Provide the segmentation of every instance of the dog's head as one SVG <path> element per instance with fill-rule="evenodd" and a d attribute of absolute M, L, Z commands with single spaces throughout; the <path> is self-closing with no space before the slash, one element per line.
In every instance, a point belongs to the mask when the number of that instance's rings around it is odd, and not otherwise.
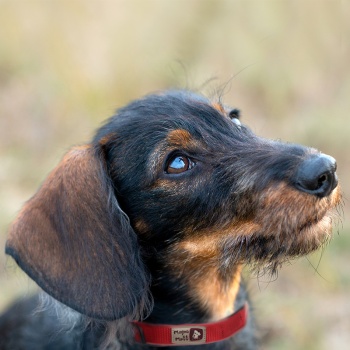
<path fill-rule="evenodd" d="M 7 253 L 13 256 L 23 270 L 53 297 L 82 313 L 100 319 L 116 319 L 131 313 L 147 302 L 150 279 L 161 284 L 162 273 L 170 273 L 175 280 L 184 278 L 184 283 L 195 285 L 205 278 L 214 278 L 229 282 L 240 264 L 258 262 L 275 266 L 286 258 L 305 254 L 321 246 L 331 234 L 331 211 L 339 202 L 340 198 L 335 171 L 335 160 L 308 148 L 259 138 L 239 122 L 239 111 L 225 109 L 220 103 L 213 104 L 203 97 L 187 92 L 178 91 L 149 96 L 134 102 L 122 109 L 99 130 L 90 144 L 72 149 L 47 178 L 37 193 L 25 205 L 12 227 L 7 244 Z"/>

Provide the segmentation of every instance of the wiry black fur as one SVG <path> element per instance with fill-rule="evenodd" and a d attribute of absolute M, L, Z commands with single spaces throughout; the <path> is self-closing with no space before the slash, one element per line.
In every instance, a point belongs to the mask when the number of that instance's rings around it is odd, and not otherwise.
<path fill-rule="evenodd" d="M 49 216 L 55 223 L 51 237 L 64 247 L 65 266 L 76 274 L 77 286 L 50 266 L 50 260 L 43 265 L 30 254 L 20 253 L 22 238 L 17 239 L 17 232 L 26 237 L 36 225 L 29 214 L 33 205 L 41 207 L 43 190 L 29 203 L 13 230 L 15 239 L 11 238 L 6 250 L 35 281 L 55 298 L 83 314 L 72 312 L 74 321 L 68 323 L 68 331 L 64 320 L 49 307 L 31 315 L 40 303 L 34 298 L 15 305 L 0 318 L 0 349 L 93 349 L 99 346 L 121 349 L 157 349 L 153 347 L 135 344 L 130 334 L 129 319 L 144 316 L 147 322 L 180 324 L 207 322 L 211 317 L 210 312 L 189 291 L 189 278 L 205 276 L 208 268 L 215 268 L 222 284 L 226 287 L 240 263 L 264 263 L 275 269 L 285 258 L 301 255 L 317 248 L 323 241 L 303 244 L 294 240 L 295 233 L 303 227 L 297 227 L 295 212 L 278 213 L 278 218 L 270 222 L 269 209 L 264 207 L 264 202 L 281 182 L 294 191 L 297 170 L 304 160 L 319 153 L 312 149 L 259 138 L 246 127 L 232 122 L 230 118 L 240 118 L 238 109 L 226 112 L 218 110 L 205 98 L 186 91 L 171 91 L 140 99 L 119 110 L 98 132 L 87 149 L 78 150 L 79 156 L 75 162 L 68 158 L 62 162 L 63 172 L 88 161 L 100 170 L 91 175 L 95 183 L 102 182 L 103 199 L 108 203 L 98 212 L 103 225 L 96 219 L 85 222 L 86 218 L 97 216 L 91 203 L 96 196 L 100 198 L 95 185 L 84 187 L 80 180 L 81 168 L 74 170 L 73 186 L 68 176 L 63 182 L 62 176 L 53 175 L 55 187 L 58 182 L 61 190 L 52 194 L 52 186 L 46 191 L 56 198 Z M 209 258 L 203 265 L 194 264 L 196 257 L 181 247 L 181 242 L 210 235 L 212 231 L 218 248 L 218 256 Z M 256 349 L 256 341 L 253 318 L 251 312 L 247 326 L 234 337 L 219 343 L 199 346 L 204 349 Z M 188 157 L 195 165 L 192 170 L 177 174 L 166 173 L 167 167 L 174 154 Z M 259 229 L 221 237 L 219 232 L 228 230 L 238 224 L 252 221 L 264 212 L 268 214 L 266 220 L 259 218 Z M 80 260 L 88 262 L 89 255 L 104 272 L 99 276 L 89 277 L 95 271 L 84 271 Z M 310 211 L 310 217 L 315 217 L 320 200 L 310 194 L 301 210 Z M 168 138 L 175 129 L 191 135 L 191 140 L 178 144 Z M 77 245 L 71 246 L 71 231 L 78 235 L 83 252 L 76 267 Z M 235 302 L 237 310 L 248 298 L 242 283 Z M 107 296 L 113 298 L 111 309 L 93 307 Z M 84 213 L 70 218 L 70 209 L 64 206 L 68 201 L 77 214 L 81 207 Z M 97 246 L 91 239 L 90 228 L 100 238 Z M 108 241 L 111 248 L 108 254 L 101 250 Z M 46 274 L 47 263 L 57 275 Z M 185 279 L 173 271 L 182 268 Z M 123 247 L 132 247 L 135 253 L 127 252 Z M 86 194 L 82 204 L 79 190 Z M 67 308 L 58 303 L 55 310 Z M 75 290 L 85 292 L 83 299 Z M 64 192 L 67 185 L 72 193 Z M 180 349 L 199 349 L 188 346 Z M 58 205 L 61 213 L 54 213 Z M 293 207 L 303 203 L 290 203 Z M 155 305 L 151 307 L 150 296 Z M 80 188 L 75 194 L 75 186 Z"/>
<path fill-rule="evenodd" d="M 251 215 L 251 208 L 239 205 L 247 193 L 260 192 L 274 181 L 285 181 L 292 182 L 292 175 L 309 151 L 307 148 L 259 138 L 246 127 L 238 127 L 227 118 L 223 118 L 220 113 L 199 96 L 185 92 L 171 92 L 166 95 L 155 95 L 134 102 L 119 111 L 117 118 L 113 117 L 106 125 L 99 130 L 94 140 L 97 145 L 101 138 L 113 134 L 117 135 L 105 146 L 110 175 L 115 186 L 119 203 L 132 220 L 138 217 L 150 218 L 150 235 L 146 238 L 151 240 L 155 245 L 167 243 L 177 238 L 186 226 L 192 225 L 198 230 L 216 225 L 224 226 L 232 221 L 232 215 L 243 219 Z M 202 141 L 201 146 L 180 151 L 197 160 L 197 165 L 190 174 L 180 174 L 185 191 L 174 194 L 172 188 L 166 193 L 163 188 L 152 187 L 155 181 L 166 176 L 161 162 L 153 164 L 144 155 L 144 150 L 154 150 L 159 144 L 163 144 L 164 135 L 175 129 L 189 130 L 190 134 Z M 121 130 L 123 137 L 118 137 Z M 132 162 L 124 161 L 132 158 Z"/>

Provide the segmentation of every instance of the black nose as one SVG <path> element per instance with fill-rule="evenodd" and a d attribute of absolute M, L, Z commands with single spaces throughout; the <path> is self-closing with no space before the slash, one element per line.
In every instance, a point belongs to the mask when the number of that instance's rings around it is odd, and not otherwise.
<path fill-rule="evenodd" d="M 333 157 L 322 154 L 314 155 L 307 159 L 303 161 L 298 170 L 296 175 L 295 182 L 296 187 L 300 190 L 320 197 L 324 197 L 330 194 L 335 187 L 337 186 L 338 182 L 336 171 L 337 166 L 336 161 Z"/>

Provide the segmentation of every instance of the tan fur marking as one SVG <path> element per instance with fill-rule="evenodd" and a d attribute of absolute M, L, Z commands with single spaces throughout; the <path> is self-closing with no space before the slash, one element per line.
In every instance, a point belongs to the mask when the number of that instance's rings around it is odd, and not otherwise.
<path fill-rule="evenodd" d="M 212 103 L 212 106 L 218 111 L 223 114 L 227 114 L 225 112 L 225 110 L 223 106 L 220 102 L 215 102 L 217 103 Z"/>
<path fill-rule="evenodd" d="M 172 131 L 167 135 L 167 141 L 171 144 L 175 146 L 181 147 L 185 147 L 190 143 L 191 139 L 191 135 L 188 131 L 181 129 L 177 129 Z"/>
<path fill-rule="evenodd" d="M 171 264 L 171 269 L 178 279 L 186 281 L 189 286 L 189 291 L 191 299 L 199 303 L 204 310 L 209 314 L 212 321 L 221 319 L 233 313 L 234 311 L 234 304 L 239 288 L 241 277 L 241 264 L 234 267 L 232 276 L 226 276 L 224 281 L 218 272 L 218 264 L 220 253 L 219 242 L 228 233 L 214 232 L 212 235 L 208 234 L 194 237 L 178 243 L 174 249 L 170 258 Z"/>
<path fill-rule="evenodd" d="M 137 232 L 138 233 L 142 234 L 147 232 L 148 230 L 148 226 L 144 220 L 142 219 L 137 219 L 134 225 L 134 227 Z"/>
<path fill-rule="evenodd" d="M 239 236 L 250 235 L 259 230 L 262 227 L 257 223 L 249 221 L 244 222 L 234 221 L 225 228 L 217 231 L 210 229 L 203 230 L 199 232 L 188 232 L 187 235 L 191 238 L 179 243 L 179 248 L 185 249 L 193 254 L 210 255 L 216 254 L 217 249 L 216 248 L 219 242 L 226 237 L 231 236 Z"/>
<path fill-rule="evenodd" d="M 292 188 L 284 183 L 282 183 L 274 187 L 271 187 L 260 200 L 261 202 L 254 221 L 260 223 L 265 229 L 265 233 L 274 234 L 287 226 L 294 227 L 296 231 L 301 229 L 303 225 L 314 229 L 308 230 L 302 235 L 298 235 L 295 239 L 307 241 L 310 240 L 321 239 L 331 233 L 331 220 L 326 219 L 332 216 L 331 211 L 340 201 L 341 196 L 339 186 L 328 196 L 323 198 L 318 198 L 299 191 Z"/>
<path fill-rule="evenodd" d="M 237 264 L 233 269 L 232 275 L 227 276 L 223 279 L 218 272 L 219 258 L 220 253 L 219 240 L 225 236 L 218 233 L 211 235 L 203 236 L 189 239 L 178 243 L 170 255 L 171 269 L 178 279 L 184 281 L 189 287 L 189 296 L 201 306 L 210 316 L 210 320 L 213 321 L 226 317 L 234 312 L 234 303 L 239 289 L 241 278 L 241 264 Z"/>
<path fill-rule="evenodd" d="M 211 316 L 211 321 L 216 321 L 225 318 L 234 312 L 234 305 L 240 285 L 242 265 L 238 265 L 236 272 L 232 277 L 231 282 L 227 284 L 223 283 L 218 276 L 217 271 L 213 268 L 200 278 L 191 281 L 192 288 L 194 300 L 199 300 L 201 304 L 208 310 Z"/>

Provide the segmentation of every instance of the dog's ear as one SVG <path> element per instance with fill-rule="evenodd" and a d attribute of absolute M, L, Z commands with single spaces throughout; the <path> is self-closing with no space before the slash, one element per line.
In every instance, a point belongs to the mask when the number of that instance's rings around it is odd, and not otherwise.
<path fill-rule="evenodd" d="M 52 172 L 35 195 L 24 206 L 10 230 L 5 252 L 13 257 L 21 268 L 49 294 L 66 305 L 88 316 L 100 319 L 113 320 L 137 311 L 139 303 L 145 303 L 148 292 L 148 278 L 141 260 L 136 234 L 132 229 L 125 214 L 121 211 L 115 198 L 113 188 L 107 173 L 103 152 L 95 147 L 89 145 L 72 149 Z"/>

